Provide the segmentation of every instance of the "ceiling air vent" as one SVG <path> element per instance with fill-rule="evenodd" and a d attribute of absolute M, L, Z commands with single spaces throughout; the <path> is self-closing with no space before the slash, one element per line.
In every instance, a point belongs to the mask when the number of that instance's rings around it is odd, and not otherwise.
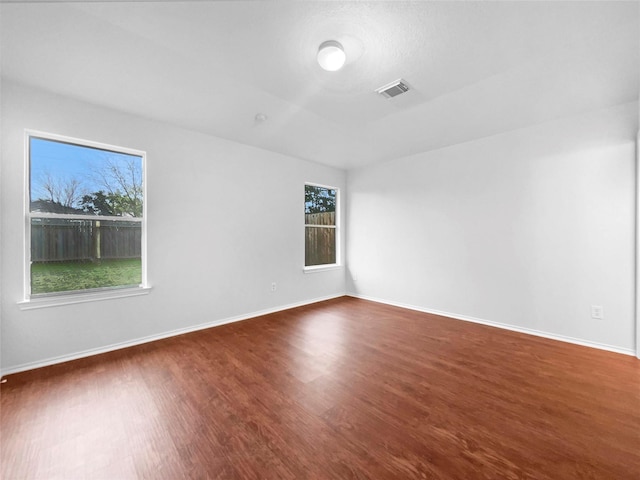
<path fill-rule="evenodd" d="M 399 79 L 384 86 L 377 89 L 376 92 L 387 98 L 392 98 L 404 93 L 408 91 L 409 87 L 405 81 L 401 79 Z"/>

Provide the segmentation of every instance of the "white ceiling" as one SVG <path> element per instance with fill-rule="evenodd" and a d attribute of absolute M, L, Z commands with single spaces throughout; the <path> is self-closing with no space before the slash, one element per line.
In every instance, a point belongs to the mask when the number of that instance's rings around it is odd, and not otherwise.
<path fill-rule="evenodd" d="M 2 2 L 1 9 L 2 76 L 84 100 L 270 150 L 347 169 L 467 141 L 569 115 L 637 100 L 639 91 L 639 2 L 366 2 L 217 1 L 59 2 Z M 315 61 L 318 45 L 329 38 L 342 42 L 349 60 L 340 72 L 324 72 Z M 414 89 L 395 100 L 382 98 L 373 90 L 402 76 Z M 257 112 L 269 116 L 263 123 L 255 120 Z"/>

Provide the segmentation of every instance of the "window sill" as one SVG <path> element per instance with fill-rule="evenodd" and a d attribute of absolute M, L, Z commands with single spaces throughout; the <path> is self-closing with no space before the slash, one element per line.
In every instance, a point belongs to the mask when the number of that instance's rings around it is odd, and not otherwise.
<path fill-rule="evenodd" d="M 27 310 L 52 307 L 105 300 L 136 296 L 147 295 L 150 291 L 152 287 L 135 287 L 88 293 L 50 296 L 37 297 L 30 299 L 18 302 L 18 305 L 21 310 Z"/>
<path fill-rule="evenodd" d="M 309 273 L 315 273 L 324 271 L 337 270 L 342 268 L 342 265 L 338 264 L 329 264 L 329 265 L 307 266 L 303 267 L 304 274 Z"/>

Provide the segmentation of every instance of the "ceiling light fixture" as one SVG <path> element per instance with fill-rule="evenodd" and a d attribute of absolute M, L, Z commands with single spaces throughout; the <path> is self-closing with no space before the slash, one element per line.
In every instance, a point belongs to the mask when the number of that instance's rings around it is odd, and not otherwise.
<path fill-rule="evenodd" d="M 317 56 L 317 61 L 322 68 L 327 71 L 336 71 L 341 69 L 344 65 L 346 61 L 346 55 L 342 46 L 340 43 L 334 40 L 329 40 L 322 43 L 319 48 Z"/>

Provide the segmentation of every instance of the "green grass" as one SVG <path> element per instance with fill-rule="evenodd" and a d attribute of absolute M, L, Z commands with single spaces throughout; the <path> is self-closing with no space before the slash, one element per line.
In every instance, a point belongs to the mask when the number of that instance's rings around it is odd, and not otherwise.
<path fill-rule="evenodd" d="M 137 285 L 141 283 L 141 259 L 120 259 L 116 260 L 105 260 L 97 262 L 56 262 L 31 264 L 31 286 L 32 294 L 37 294 L 57 292 L 63 292 L 99 288 Z"/>

